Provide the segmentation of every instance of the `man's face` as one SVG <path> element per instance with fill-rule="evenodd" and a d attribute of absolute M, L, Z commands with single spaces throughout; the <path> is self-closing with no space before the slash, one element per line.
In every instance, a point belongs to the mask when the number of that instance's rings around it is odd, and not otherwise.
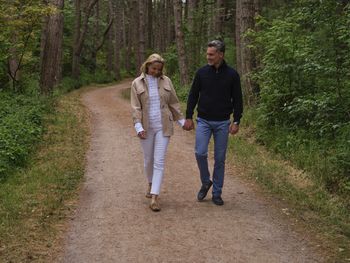
<path fill-rule="evenodd" d="M 219 51 L 214 47 L 208 47 L 207 50 L 206 54 L 207 60 L 209 65 L 214 66 L 219 66 L 221 63 L 223 59 L 224 53 Z"/>

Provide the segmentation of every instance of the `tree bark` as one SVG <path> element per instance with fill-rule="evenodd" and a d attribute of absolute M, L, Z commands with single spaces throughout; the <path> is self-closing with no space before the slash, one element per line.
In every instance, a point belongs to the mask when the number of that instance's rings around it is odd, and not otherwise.
<path fill-rule="evenodd" d="M 20 72 L 19 68 L 20 66 L 19 62 L 19 58 L 17 50 L 13 45 L 9 50 L 10 56 L 8 60 L 8 73 L 10 77 L 10 80 L 12 85 L 12 89 L 16 92 L 18 91 L 17 88 L 17 84 L 20 78 Z M 14 33 L 13 32 L 12 39 L 12 43 L 15 44 L 17 40 L 17 35 Z"/>
<path fill-rule="evenodd" d="M 194 18 L 195 10 L 196 12 L 197 2 L 199 0 L 188 0 L 188 13 L 187 17 L 188 25 L 188 29 L 190 33 L 193 33 L 195 28 Z"/>
<path fill-rule="evenodd" d="M 239 28 L 236 28 L 236 41 L 238 41 L 237 46 L 237 60 L 238 70 L 242 77 L 243 91 L 245 95 L 244 99 L 246 104 L 250 106 L 255 104 L 258 90 L 259 90 L 256 83 L 254 83 L 249 75 L 256 67 L 256 62 L 255 57 L 250 48 L 249 49 L 250 42 L 249 38 L 242 36 L 250 29 L 255 29 L 255 23 L 254 18 L 258 9 L 259 1 L 255 0 L 237 0 L 237 7 L 238 14 L 236 18 L 236 26 Z"/>
<path fill-rule="evenodd" d="M 187 22 L 189 35 L 188 33 L 188 39 L 189 43 L 188 48 L 188 53 L 189 65 L 191 65 L 191 69 L 190 67 L 191 72 L 195 70 L 195 68 L 197 68 L 199 60 L 200 54 L 200 49 L 196 48 L 198 47 L 197 31 L 198 32 L 196 20 L 196 15 L 198 4 L 198 0 L 188 0 L 188 17 Z"/>
<path fill-rule="evenodd" d="M 88 22 L 91 15 L 92 11 L 98 0 L 91 0 L 88 4 L 85 10 L 85 14 L 83 23 L 81 24 L 81 3 L 80 0 L 75 0 L 75 15 L 76 13 L 75 22 L 75 26 L 74 39 L 73 50 L 72 73 L 73 78 L 75 78 L 79 79 L 80 75 L 80 58 L 86 34 L 88 30 Z M 81 25 L 83 27 L 81 31 Z"/>
<path fill-rule="evenodd" d="M 79 68 L 80 60 L 80 54 L 77 49 L 78 49 L 79 42 L 81 33 L 81 0 L 74 0 L 75 12 L 75 17 L 74 36 L 73 50 L 72 57 L 72 76 L 75 78 L 79 78 L 80 74 L 80 66 Z"/>
<path fill-rule="evenodd" d="M 41 63 L 40 86 L 41 93 L 46 95 L 50 94 L 53 90 L 54 86 L 58 84 L 61 79 L 62 69 L 62 51 L 63 29 L 63 16 L 62 12 L 64 5 L 64 0 L 50 0 L 49 3 L 50 4 L 57 8 L 57 12 L 48 16 L 47 21 L 46 27 L 44 31 L 45 35 L 42 41 L 41 48 L 42 46 Z"/>
<path fill-rule="evenodd" d="M 139 24 L 138 29 L 139 29 L 138 34 L 138 44 L 139 48 L 138 53 L 138 59 L 137 68 L 138 70 L 143 62 L 144 62 L 145 58 L 145 27 L 145 0 L 142 0 L 138 2 L 139 19 L 138 20 Z"/>
<path fill-rule="evenodd" d="M 147 38 L 147 47 L 148 49 L 152 49 L 154 47 L 153 45 L 154 41 L 153 36 L 154 36 L 153 23 L 153 2 L 152 0 L 148 0 L 147 5 L 147 20 L 148 18 L 147 25 L 147 33 L 148 31 Z"/>
<path fill-rule="evenodd" d="M 180 0 L 173 0 L 174 14 L 175 25 L 176 39 L 176 43 L 178 56 L 180 75 L 180 79 L 181 85 L 188 85 L 189 83 L 188 68 L 186 55 L 185 48 L 184 35 L 181 28 L 182 24 L 182 1 Z"/>
<path fill-rule="evenodd" d="M 156 35 L 156 44 L 157 50 L 161 51 L 159 52 L 164 52 L 166 49 L 167 27 L 168 29 L 167 23 L 164 23 L 164 21 L 167 21 L 166 5 L 166 1 L 159 1 L 161 2 L 156 2 L 156 8 L 155 13 L 158 14 L 155 18 L 157 19 L 156 27 L 153 29 Z"/>
<path fill-rule="evenodd" d="M 214 21 L 215 21 L 215 26 L 214 28 L 216 35 L 222 38 L 224 37 L 223 34 L 223 28 L 224 10 L 225 12 L 224 5 L 224 1 L 222 0 L 217 0 L 216 6 L 216 10 L 215 14 L 216 14 Z"/>
<path fill-rule="evenodd" d="M 106 64 L 107 70 L 109 74 L 113 71 L 114 63 L 113 64 L 114 58 L 113 39 L 113 31 L 111 30 L 109 30 L 107 36 L 107 49 Z M 113 11 L 110 5 L 110 1 L 109 0 L 108 10 L 107 21 L 110 21 L 113 17 Z"/>
<path fill-rule="evenodd" d="M 166 36 L 165 45 L 165 49 L 174 43 L 175 37 L 174 17 L 174 11 L 175 7 L 173 3 L 171 3 L 175 1 L 173 0 L 167 0 L 166 3 L 166 17 L 164 21 L 166 21 L 166 26 L 168 27 Z M 179 6 L 181 7 L 181 4 L 182 3 L 180 0 Z M 181 13 L 179 17 L 181 18 L 182 17 L 182 13 Z M 182 8 L 181 8 L 181 12 L 182 12 Z M 162 23 L 164 22 L 162 21 L 161 21 Z"/>
<path fill-rule="evenodd" d="M 131 37 L 132 27 L 129 10 L 130 10 L 130 6 L 129 2 L 125 1 L 123 7 L 124 7 L 123 14 L 123 21 L 124 38 L 125 44 L 124 42 L 125 54 L 125 59 L 124 57 L 125 64 L 125 68 L 127 72 L 131 73 L 131 66 L 132 48 Z"/>
<path fill-rule="evenodd" d="M 137 0 L 133 0 L 130 4 L 129 14 L 131 18 L 130 19 L 131 47 L 133 48 L 129 51 L 132 51 L 133 56 L 135 64 L 135 70 L 138 74 L 140 66 L 139 49 L 139 17 L 138 6 L 138 2 Z"/>
<path fill-rule="evenodd" d="M 236 68 L 239 74 L 242 76 L 242 69 L 241 47 L 241 7 L 242 9 L 241 4 L 242 0 L 236 0 L 236 4 L 235 23 L 235 32 L 236 52 Z"/>
<path fill-rule="evenodd" d="M 97 56 L 97 47 L 99 42 L 100 36 L 100 12 L 99 3 L 97 2 L 95 6 L 95 21 L 93 39 L 93 43 L 91 53 L 91 72 L 95 72 L 97 64 L 96 58 Z"/>
<path fill-rule="evenodd" d="M 27 47 L 29 44 L 32 34 L 34 28 L 35 27 L 31 26 L 28 28 L 28 32 L 26 32 L 26 36 L 22 37 L 24 38 L 22 50 L 19 55 L 19 53 L 15 46 L 10 47 L 9 50 L 10 56 L 9 56 L 7 65 L 8 67 L 8 75 L 9 75 L 13 90 L 17 92 L 20 91 L 20 86 L 18 86 L 18 82 L 20 77 L 20 70 L 26 51 Z M 13 32 L 12 39 L 13 44 L 14 46 L 17 41 L 18 34 L 15 33 L 17 32 Z M 40 58 L 42 58 L 42 54 L 41 53 Z M 45 29 L 44 27 L 43 32 Z"/>
<path fill-rule="evenodd" d="M 120 72 L 121 64 L 120 53 L 122 41 L 122 27 L 121 29 L 122 22 L 123 6 L 120 0 L 114 1 L 109 0 L 110 5 L 112 9 L 112 11 L 113 17 L 115 21 L 113 25 L 114 50 L 114 76 L 117 81 L 121 78 Z"/>

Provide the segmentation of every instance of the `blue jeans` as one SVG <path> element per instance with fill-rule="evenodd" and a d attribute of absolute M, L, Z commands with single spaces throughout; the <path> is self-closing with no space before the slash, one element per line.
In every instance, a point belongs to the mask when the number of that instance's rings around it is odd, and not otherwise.
<path fill-rule="evenodd" d="M 220 121 L 208 121 L 204 119 L 198 117 L 197 120 L 196 136 L 195 149 L 195 154 L 198 166 L 200 172 L 200 176 L 202 184 L 207 185 L 210 181 L 210 175 L 208 167 L 208 145 L 212 134 L 214 138 L 214 159 L 213 182 L 213 196 L 220 196 L 222 192 L 223 182 L 224 184 L 224 178 L 225 162 L 228 139 L 229 132 L 230 120 Z"/>

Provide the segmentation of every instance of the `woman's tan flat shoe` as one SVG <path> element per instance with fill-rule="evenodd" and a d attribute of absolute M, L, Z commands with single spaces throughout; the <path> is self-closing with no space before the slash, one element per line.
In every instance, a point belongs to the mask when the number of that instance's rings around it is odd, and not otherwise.
<path fill-rule="evenodd" d="M 150 209 L 155 212 L 157 212 L 161 210 L 160 205 L 158 200 L 158 196 L 154 195 L 152 195 L 152 201 L 151 199 Z"/>
<path fill-rule="evenodd" d="M 152 198 L 152 196 L 150 192 L 151 190 L 152 184 L 150 183 L 149 182 L 148 189 L 145 195 L 147 199 L 148 198 Z"/>

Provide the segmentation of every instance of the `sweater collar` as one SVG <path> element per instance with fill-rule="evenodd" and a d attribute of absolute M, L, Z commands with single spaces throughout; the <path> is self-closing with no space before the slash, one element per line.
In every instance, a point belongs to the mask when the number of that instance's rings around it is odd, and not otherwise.
<path fill-rule="evenodd" d="M 218 68 L 217 70 L 216 67 L 213 65 L 209 65 L 212 69 L 220 71 L 224 68 L 227 67 L 226 61 L 224 60 L 222 60 L 222 62 Z"/>

